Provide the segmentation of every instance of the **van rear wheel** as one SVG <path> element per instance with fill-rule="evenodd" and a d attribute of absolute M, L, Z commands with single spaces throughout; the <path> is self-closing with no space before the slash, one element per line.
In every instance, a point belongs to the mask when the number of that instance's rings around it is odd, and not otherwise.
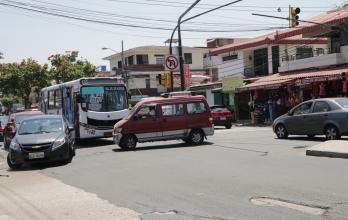
<path fill-rule="evenodd" d="M 188 139 L 191 144 L 198 145 L 202 144 L 204 140 L 204 136 L 203 132 L 199 129 L 195 129 L 191 131 Z"/>
<path fill-rule="evenodd" d="M 120 144 L 118 145 L 122 148 L 120 149 L 127 150 L 134 150 L 136 148 L 137 140 L 135 136 L 133 135 L 126 135 L 126 136 L 122 138 Z"/>

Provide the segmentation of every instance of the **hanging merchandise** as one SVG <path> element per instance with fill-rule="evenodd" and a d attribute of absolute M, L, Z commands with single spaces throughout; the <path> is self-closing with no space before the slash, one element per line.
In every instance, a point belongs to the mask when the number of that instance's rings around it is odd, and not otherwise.
<path fill-rule="evenodd" d="M 324 83 L 322 82 L 319 86 L 319 96 L 321 97 L 325 97 L 326 95 L 326 87 Z"/>
<path fill-rule="evenodd" d="M 317 98 L 319 94 L 318 93 L 318 85 L 315 81 L 312 85 L 312 96 L 313 98 Z"/>
<path fill-rule="evenodd" d="M 347 81 L 343 81 L 342 90 L 343 93 L 346 94 L 348 93 L 348 88 L 346 87 L 348 87 L 347 83 L 348 85 L 348 82 Z"/>

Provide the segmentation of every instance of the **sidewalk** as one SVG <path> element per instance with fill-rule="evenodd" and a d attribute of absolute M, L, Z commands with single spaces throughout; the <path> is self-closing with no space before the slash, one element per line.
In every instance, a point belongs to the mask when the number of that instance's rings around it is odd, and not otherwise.
<path fill-rule="evenodd" d="M 7 161 L 6 163 L 7 155 L 7 151 L 4 150 L 3 145 L 0 145 L 0 170 L 6 169 L 7 167 Z"/>
<path fill-rule="evenodd" d="M 327 157 L 340 158 L 348 158 L 348 141 L 344 140 L 334 140 L 330 141 L 327 141 L 316 145 L 306 150 L 306 155 L 311 156 Z"/>
<path fill-rule="evenodd" d="M 272 126 L 272 122 L 267 122 L 258 124 L 256 123 L 251 123 L 251 120 L 239 120 L 232 123 L 232 124 L 237 127 L 244 127 L 242 126 L 251 127 L 267 127 Z"/>

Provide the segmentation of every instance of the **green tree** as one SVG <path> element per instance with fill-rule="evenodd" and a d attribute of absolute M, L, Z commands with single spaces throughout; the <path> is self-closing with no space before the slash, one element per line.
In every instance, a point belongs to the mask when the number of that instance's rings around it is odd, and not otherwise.
<path fill-rule="evenodd" d="M 50 85 L 48 70 L 48 66 L 46 65 L 42 66 L 32 59 L 27 59 L 19 63 L 2 64 L 0 71 L 2 73 L 0 76 L 0 89 L 3 95 L 10 95 L 22 98 L 24 102 L 25 107 L 28 108 L 31 106 L 30 97 L 30 93 L 34 92 L 38 95 L 41 88 L 45 87 Z"/>
<path fill-rule="evenodd" d="M 78 60 L 77 61 L 76 56 L 70 55 L 64 55 L 56 54 L 58 55 L 53 55 L 49 57 L 52 66 L 50 70 L 51 79 L 55 81 L 57 84 L 77 79 L 84 77 L 92 77 L 96 75 L 97 71 L 96 67 L 88 61 Z"/>
<path fill-rule="evenodd" d="M 2 51 L 1 53 L 0 51 L 0 60 L 4 58 L 3 55 Z"/>

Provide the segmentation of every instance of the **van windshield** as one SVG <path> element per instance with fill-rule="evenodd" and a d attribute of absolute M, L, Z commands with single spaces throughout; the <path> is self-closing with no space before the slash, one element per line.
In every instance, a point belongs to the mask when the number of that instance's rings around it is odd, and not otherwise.
<path fill-rule="evenodd" d="M 130 111 L 128 115 L 123 119 L 128 120 L 129 120 L 134 113 L 139 107 L 139 104 L 136 104 Z"/>

